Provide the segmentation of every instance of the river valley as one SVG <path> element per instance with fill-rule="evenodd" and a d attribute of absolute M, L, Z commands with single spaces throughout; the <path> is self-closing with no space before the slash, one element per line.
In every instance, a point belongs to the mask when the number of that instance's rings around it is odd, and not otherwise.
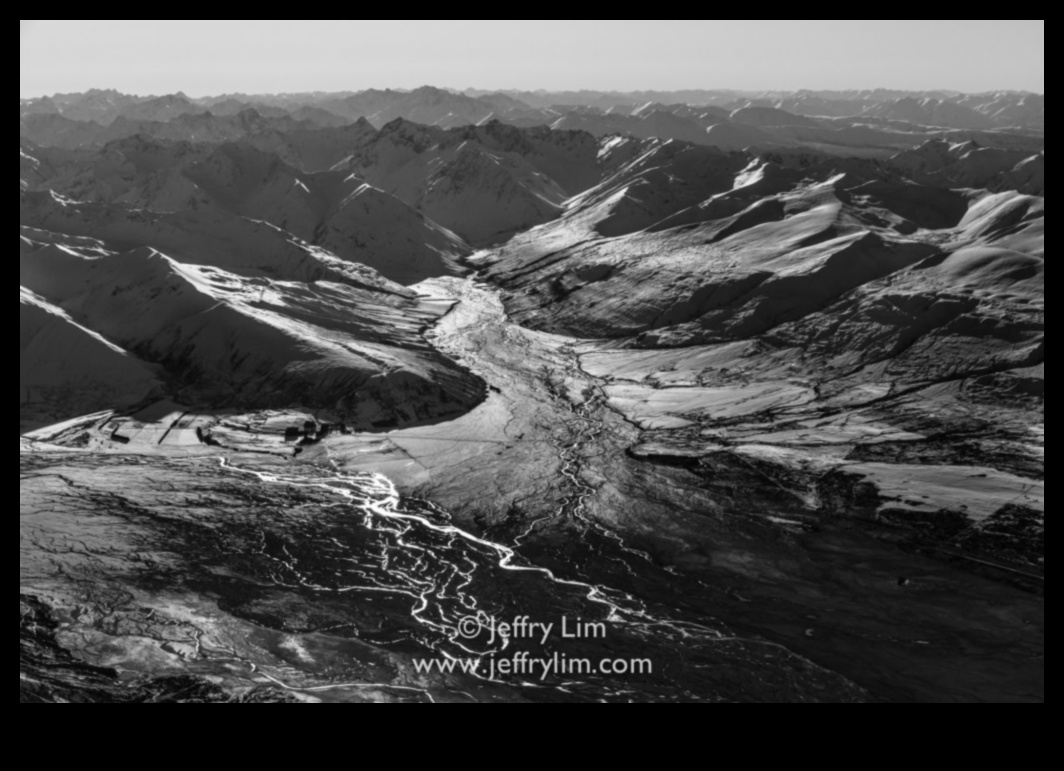
<path fill-rule="evenodd" d="M 279 701 L 409 703 L 556 702 L 590 703 L 1043 701 L 1044 600 L 1036 593 L 903 548 L 852 522 L 813 522 L 782 478 L 770 478 L 738 456 L 708 483 L 703 468 L 633 454 L 644 432 L 609 400 L 608 381 L 589 375 L 582 363 L 607 345 L 536 332 L 509 322 L 496 289 L 475 281 L 444 278 L 417 286 L 426 301 L 455 304 L 428 335 L 433 345 L 485 381 L 488 395 L 480 406 L 456 420 L 373 434 L 334 432 L 297 453 L 269 428 L 295 416 L 181 415 L 211 441 L 180 442 L 170 430 L 157 442 L 102 443 L 111 416 L 95 416 L 21 442 L 20 591 L 22 598 L 22 686 L 42 700 L 69 700 L 75 692 L 139 701 Z M 720 478 L 728 474 L 730 495 L 721 498 Z"/>

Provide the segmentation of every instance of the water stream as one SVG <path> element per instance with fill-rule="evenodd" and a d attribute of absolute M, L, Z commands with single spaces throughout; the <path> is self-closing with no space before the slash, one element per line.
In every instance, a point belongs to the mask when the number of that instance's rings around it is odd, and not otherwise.
<path fill-rule="evenodd" d="M 533 564 L 513 546 L 493 541 L 456 526 L 449 514 L 431 503 L 402 498 L 390 480 L 377 474 L 301 476 L 241 468 L 223 459 L 225 469 L 258 478 L 263 484 L 324 491 L 336 497 L 339 526 L 281 536 L 263 533 L 260 548 L 276 585 L 324 598 L 339 597 L 353 609 L 370 602 L 378 614 L 384 601 L 390 623 L 383 630 L 355 629 L 359 639 L 392 650 L 458 664 L 452 674 L 467 681 L 508 685 L 542 701 L 653 702 L 724 701 L 735 697 L 721 682 L 737 678 L 775 676 L 832 679 L 836 677 L 771 642 L 736 636 L 714 621 L 675 608 L 657 607 L 635 595 L 638 585 L 671 579 L 668 572 L 653 568 L 645 554 L 627 548 L 621 538 L 588 521 L 579 548 L 593 551 L 594 565 L 624 566 L 611 574 L 632 580 L 633 589 L 609 585 Z M 565 499 L 560 515 L 581 518 L 578 494 Z M 310 693 L 361 686 L 325 683 L 299 689 Z M 513 626 L 508 637 L 499 632 L 501 623 Z"/>

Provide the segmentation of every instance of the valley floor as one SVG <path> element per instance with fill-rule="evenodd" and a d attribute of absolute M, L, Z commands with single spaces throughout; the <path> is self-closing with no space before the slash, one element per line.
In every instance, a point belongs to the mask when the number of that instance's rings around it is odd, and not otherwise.
<path fill-rule="evenodd" d="M 752 425 L 767 409 L 800 406 L 807 392 L 795 382 L 728 390 L 663 378 L 657 362 L 638 370 L 649 355 L 530 330 L 510 322 L 496 290 L 476 282 L 441 277 L 415 287 L 427 297 L 460 301 L 429 335 L 434 345 L 482 378 L 490 389 L 484 403 L 457 420 L 378 434 L 331 433 L 294 450 L 283 431 L 314 415 L 191 416 L 163 409 L 162 430 L 125 431 L 122 445 L 111 440 L 110 415 L 75 423 L 20 442 L 20 573 L 23 700 L 73 700 L 79 682 L 86 700 L 238 700 L 497 702 L 1044 702 L 1044 579 L 1039 564 L 971 543 L 995 539 L 995 532 L 913 534 L 899 512 L 973 507 L 973 520 L 994 520 L 1006 503 L 1016 507 L 1014 530 L 1043 537 L 1044 483 L 1023 471 L 957 461 L 903 466 L 861 444 L 869 437 L 905 443 L 905 430 L 861 411 L 804 430 L 830 436 L 819 445 L 865 447 L 861 461 L 816 449 L 817 441 L 787 444 L 744 438 L 741 444 L 692 440 L 693 414 L 723 413 Z M 513 646 L 536 655 L 650 657 L 655 673 L 638 677 L 506 678 L 417 672 L 418 655 L 484 660 L 507 652 L 458 634 L 461 617 L 555 623 L 564 618 L 607 624 L 609 637 Z M 1031 426 L 1031 446 L 1041 448 L 1043 425 Z M 1015 545 L 1016 531 L 998 537 Z"/>

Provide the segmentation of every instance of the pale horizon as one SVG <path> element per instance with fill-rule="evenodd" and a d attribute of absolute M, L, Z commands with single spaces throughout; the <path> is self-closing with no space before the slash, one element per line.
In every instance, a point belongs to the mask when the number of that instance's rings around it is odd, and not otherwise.
<path fill-rule="evenodd" d="M 236 93 L 253 94 L 358 91 L 372 88 L 410 90 L 427 85 L 453 90 L 638 92 L 642 91 L 725 90 L 752 92 L 875 90 L 983 92 L 1012 91 L 1044 93 L 1044 20 L 242 20 L 20 20 L 20 99 L 107 89 L 145 96 L 182 92 L 193 98 Z"/>

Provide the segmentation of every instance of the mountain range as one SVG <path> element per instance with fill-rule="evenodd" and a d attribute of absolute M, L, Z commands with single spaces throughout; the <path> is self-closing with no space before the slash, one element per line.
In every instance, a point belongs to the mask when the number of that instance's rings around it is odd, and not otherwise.
<path fill-rule="evenodd" d="M 708 285 L 691 274 L 678 285 L 649 280 L 659 268 L 681 277 L 666 255 L 687 253 L 693 244 L 706 243 L 724 266 L 752 249 L 751 240 L 773 244 L 764 257 L 810 247 L 809 264 L 865 263 L 907 269 L 967 237 L 953 232 L 980 198 L 974 190 L 1044 197 L 1044 152 L 935 138 L 885 159 L 839 158 L 773 142 L 772 133 L 819 131 L 816 121 L 751 103 L 729 113 L 717 107 L 647 105 L 628 114 L 578 107 L 549 126 L 522 128 L 496 120 L 448 129 L 397 117 L 378 129 L 363 117 L 346 126 L 323 126 L 284 113 L 267 117 L 228 98 L 229 116 L 213 116 L 182 95 L 145 101 L 101 91 L 79 97 L 60 97 L 24 110 L 23 122 L 63 130 L 20 144 L 22 259 L 25 267 L 58 250 L 95 267 L 94 253 L 151 266 L 149 285 L 174 281 L 214 298 L 218 283 L 180 274 L 179 265 L 206 266 L 243 275 L 223 281 L 332 281 L 386 298 L 386 306 L 408 307 L 410 295 L 397 285 L 461 273 L 473 251 L 507 242 L 492 269 L 515 294 L 517 318 L 546 302 L 558 330 L 573 334 L 691 342 L 727 338 L 739 318 L 744 334 L 759 333 L 824 308 L 837 294 L 803 291 L 811 303 L 785 312 L 772 307 L 774 268 L 735 273 L 715 267 Z M 24 280 L 26 313 L 49 309 L 49 324 L 67 317 L 121 349 L 140 349 L 150 341 L 112 337 L 95 327 L 93 316 L 71 315 L 70 298 Z M 343 98 L 351 110 L 400 104 L 417 111 L 420 97 L 446 104 L 448 92 L 375 93 Z M 844 292 L 883 278 L 884 266 L 865 274 L 853 270 L 840 284 L 810 273 L 811 284 Z M 173 345 L 190 346 L 183 333 L 148 356 L 151 364 L 205 371 L 172 352 Z M 772 150 L 738 149 L 759 136 Z M 1002 253 L 991 238 L 979 254 Z M 906 108 L 941 108 L 925 99 Z M 998 110 L 997 101 L 979 102 L 985 111 Z M 742 297 L 749 308 L 730 307 Z"/>
<path fill-rule="evenodd" d="M 143 134 L 185 141 L 215 141 L 253 138 L 258 141 L 306 143 L 304 133 L 367 123 L 379 129 L 398 119 L 446 129 L 481 124 L 495 120 L 521 127 L 546 126 L 586 130 L 600 136 L 618 133 L 644 138 L 671 138 L 728 149 L 801 147 L 846 156 L 884 157 L 935 138 L 956 142 L 977 141 L 985 145 L 1038 151 L 1044 134 L 1044 96 L 1009 92 L 977 95 L 893 92 L 805 92 L 777 94 L 723 92 L 607 94 L 589 93 L 552 94 L 456 92 L 427 87 L 411 91 L 368 91 L 344 94 L 238 95 L 193 100 L 183 94 L 160 97 L 134 97 L 109 90 L 20 101 L 21 136 L 39 145 L 73 148 Z"/>

